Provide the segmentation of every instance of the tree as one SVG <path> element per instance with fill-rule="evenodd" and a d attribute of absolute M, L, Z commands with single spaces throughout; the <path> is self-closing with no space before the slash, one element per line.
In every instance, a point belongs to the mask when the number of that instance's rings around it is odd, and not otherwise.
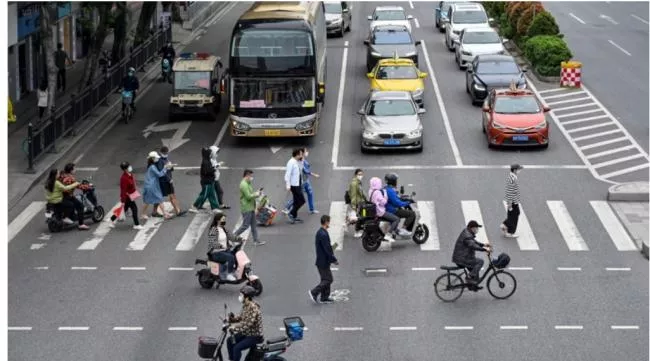
<path fill-rule="evenodd" d="M 107 25 L 109 18 L 112 3 L 108 2 L 95 2 L 90 5 L 87 2 L 87 6 L 95 7 L 97 11 L 99 20 L 98 23 L 91 36 L 91 47 L 85 63 L 82 81 L 79 83 L 78 92 L 81 92 L 86 86 L 90 85 L 95 77 L 95 72 L 98 66 L 99 57 L 107 34 L 108 27 Z"/>
<path fill-rule="evenodd" d="M 113 35 L 114 37 L 111 57 L 114 63 L 117 63 L 124 58 L 126 54 L 125 49 L 126 40 L 128 24 L 128 11 L 126 2 L 115 2 L 116 8 L 114 16 L 115 22 Z"/>
<path fill-rule="evenodd" d="M 150 35 L 149 27 L 154 16 L 156 12 L 157 2 L 144 2 L 138 21 L 136 29 L 133 43 L 133 47 L 136 47 L 145 41 Z"/>
<path fill-rule="evenodd" d="M 52 27 L 54 23 L 52 15 L 57 13 L 57 4 L 54 2 L 41 2 L 39 7 L 40 13 L 40 22 L 41 44 L 42 50 L 46 64 L 46 70 L 48 85 L 48 91 L 49 95 L 48 100 L 48 105 L 45 119 L 49 119 L 53 108 L 55 104 L 57 85 L 57 79 L 58 69 L 55 63 L 55 51 Z"/>

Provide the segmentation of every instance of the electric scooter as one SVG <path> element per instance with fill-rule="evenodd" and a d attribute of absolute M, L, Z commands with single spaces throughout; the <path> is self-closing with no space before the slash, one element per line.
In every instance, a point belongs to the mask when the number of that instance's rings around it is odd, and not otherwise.
<path fill-rule="evenodd" d="M 167 58 L 163 58 L 161 64 L 162 82 L 166 81 L 171 84 L 172 83 L 171 72 L 171 61 Z"/>
<path fill-rule="evenodd" d="M 256 290 L 258 295 L 262 294 L 263 288 L 262 284 L 257 275 L 252 274 L 252 263 L 242 248 L 243 243 L 239 242 L 234 245 L 230 252 L 236 257 L 237 267 L 234 274 L 237 280 L 231 281 L 226 279 L 227 274 L 220 274 L 220 268 L 221 264 L 214 262 L 209 259 L 196 259 L 195 264 L 205 265 L 206 267 L 196 272 L 196 276 L 198 277 L 198 281 L 202 288 L 209 289 L 216 285 L 217 290 L 221 284 L 240 284 L 245 282 Z"/>
<path fill-rule="evenodd" d="M 95 187 L 88 180 L 84 180 L 80 183 L 87 186 L 83 191 L 74 195 L 83 205 L 83 215 L 77 215 L 71 220 L 76 221 L 76 217 L 83 217 L 83 219 L 91 219 L 95 223 L 99 223 L 104 219 L 105 213 L 103 206 L 93 204 L 89 199 L 87 195 L 91 193 L 95 193 Z M 65 217 L 62 213 L 55 210 L 56 206 L 48 203 L 46 207 L 45 217 L 48 228 L 50 232 L 54 233 L 77 227 L 77 222 L 75 222 L 68 224 L 63 221 Z"/>

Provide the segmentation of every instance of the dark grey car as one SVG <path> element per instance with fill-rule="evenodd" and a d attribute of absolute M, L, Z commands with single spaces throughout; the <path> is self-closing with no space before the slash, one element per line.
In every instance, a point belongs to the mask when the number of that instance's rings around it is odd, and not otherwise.
<path fill-rule="evenodd" d="M 526 80 L 524 76 L 526 70 L 522 70 L 518 65 L 513 57 L 509 55 L 478 55 L 474 59 L 467 67 L 466 74 L 466 91 L 470 96 L 473 104 L 478 104 L 482 103 L 492 89 L 499 88 L 509 88 L 511 83 L 514 81 L 518 88 L 526 88 Z"/>
<path fill-rule="evenodd" d="M 381 25 L 374 28 L 370 36 L 370 40 L 363 40 L 367 47 L 367 71 L 370 72 L 380 59 L 392 58 L 394 57 L 411 59 L 417 67 L 418 63 L 418 51 L 416 46 L 420 45 L 421 41 L 415 41 L 407 28 L 403 26 L 387 25 Z"/>

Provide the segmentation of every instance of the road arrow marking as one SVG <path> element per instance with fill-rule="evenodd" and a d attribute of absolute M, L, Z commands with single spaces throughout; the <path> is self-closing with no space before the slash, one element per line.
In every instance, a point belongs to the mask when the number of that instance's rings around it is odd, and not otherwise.
<path fill-rule="evenodd" d="M 46 245 L 46 243 L 41 243 L 37 244 L 33 244 L 30 246 L 30 250 L 36 250 L 44 248 Z"/>
<path fill-rule="evenodd" d="M 281 147 L 283 146 L 276 147 L 278 146 L 273 147 L 275 146 L 270 146 L 270 149 L 274 155 L 276 153 L 283 148 Z"/>
<path fill-rule="evenodd" d="M 599 18 L 604 19 L 611 23 L 615 25 L 618 25 L 618 22 L 614 21 L 611 17 L 606 15 L 600 14 Z"/>
<path fill-rule="evenodd" d="M 151 133 L 158 132 L 175 131 L 174 135 L 170 138 L 166 138 L 162 139 L 163 145 L 168 147 L 170 152 L 178 148 L 190 140 L 189 138 L 182 138 L 188 130 L 191 125 L 191 121 L 184 121 L 186 122 L 170 123 L 162 125 L 158 125 L 158 122 L 155 122 L 146 127 L 142 132 L 143 136 L 147 139 Z"/>

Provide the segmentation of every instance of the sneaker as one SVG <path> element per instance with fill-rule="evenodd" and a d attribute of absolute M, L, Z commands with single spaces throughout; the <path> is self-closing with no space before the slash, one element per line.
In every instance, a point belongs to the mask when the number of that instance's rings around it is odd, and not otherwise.
<path fill-rule="evenodd" d="M 90 228 L 87 225 L 83 224 L 81 225 L 80 226 L 79 224 L 78 229 L 83 230 L 87 230 Z"/>
<path fill-rule="evenodd" d="M 354 234 L 354 238 L 358 238 L 362 237 L 363 233 L 363 231 L 361 230 L 357 231 Z"/>
<path fill-rule="evenodd" d="M 235 282 L 237 280 L 235 276 L 231 273 L 230 273 L 226 276 L 226 280 L 231 282 Z"/>
<path fill-rule="evenodd" d="M 506 225 L 502 223 L 500 226 L 500 229 L 503 235 L 505 236 L 507 233 L 507 227 Z"/>
<path fill-rule="evenodd" d="M 398 231 L 398 235 L 404 237 L 408 237 L 412 235 L 412 233 L 407 231 L 406 229 L 399 229 Z"/>
<path fill-rule="evenodd" d="M 384 240 L 391 242 L 394 242 L 395 240 L 392 234 L 388 233 L 384 236 Z"/>
<path fill-rule="evenodd" d="M 308 290 L 308 294 L 313 303 L 318 303 L 316 299 L 316 296 L 318 295 L 314 295 L 311 290 Z"/>
<path fill-rule="evenodd" d="M 321 213 L 317 210 L 312 210 L 308 212 L 311 214 L 317 214 Z"/>
<path fill-rule="evenodd" d="M 133 228 L 135 230 L 143 230 L 145 229 L 144 226 L 140 225 L 134 225 Z"/>
<path fill-rule="evenodd" d="M 329 298 L 325 299 L 321 299 L 320 298 L 319 303 L 324 304 L 330 304 L 335 302 L 332 298 Z"/>
<path fill-rule="evenodd" d="M 192 207 L 188 209 L 188 212 L 194 213 L 198 213 L 199 211 L 196 207 L 192 206 Z"/>
<path fill-rule="evenodd" d="M 267 241 L 254 241 L 253 244 L 255 246 L 261 246 L 267 243 L 265 242 Z"/>
<path fill-rule="evenodd" d="M 293 219 L 293 222 L 301 223 L 305 222 L 303 220 L 297 217 Z"/>
<path fill-rule="evenodd" d="M 226 210 L 231 208 L 230 206 L 226 205 L 220 205 L 222 206 L 219 208 L 224 209 Z"/>
<path fill-rule="evenodd" d="M 517 238 L 518 236 L 517 234 L 511 233 L 506 233 L 505 236 L 507 238 Z"/>
<path fill-rule="evenodd" d="M 289 216 L 289 209 L 286 209 L 286 208 L 281 211 L 281 212 L 290 217 L 292 216 Z"/>
<path fill-rule="evenodd" d="M 62 220 L 64 222 L 62 223 L 69 224 L 74 224 L 74 220 L 73 222 L 70 218 L 67 217 Z"/>
<path fill-rule="evenodd" d="M 108 225 L 111 229 L 115 228 L 116 224 L 113 222 L 109 222 L 109 225 Z"/>

